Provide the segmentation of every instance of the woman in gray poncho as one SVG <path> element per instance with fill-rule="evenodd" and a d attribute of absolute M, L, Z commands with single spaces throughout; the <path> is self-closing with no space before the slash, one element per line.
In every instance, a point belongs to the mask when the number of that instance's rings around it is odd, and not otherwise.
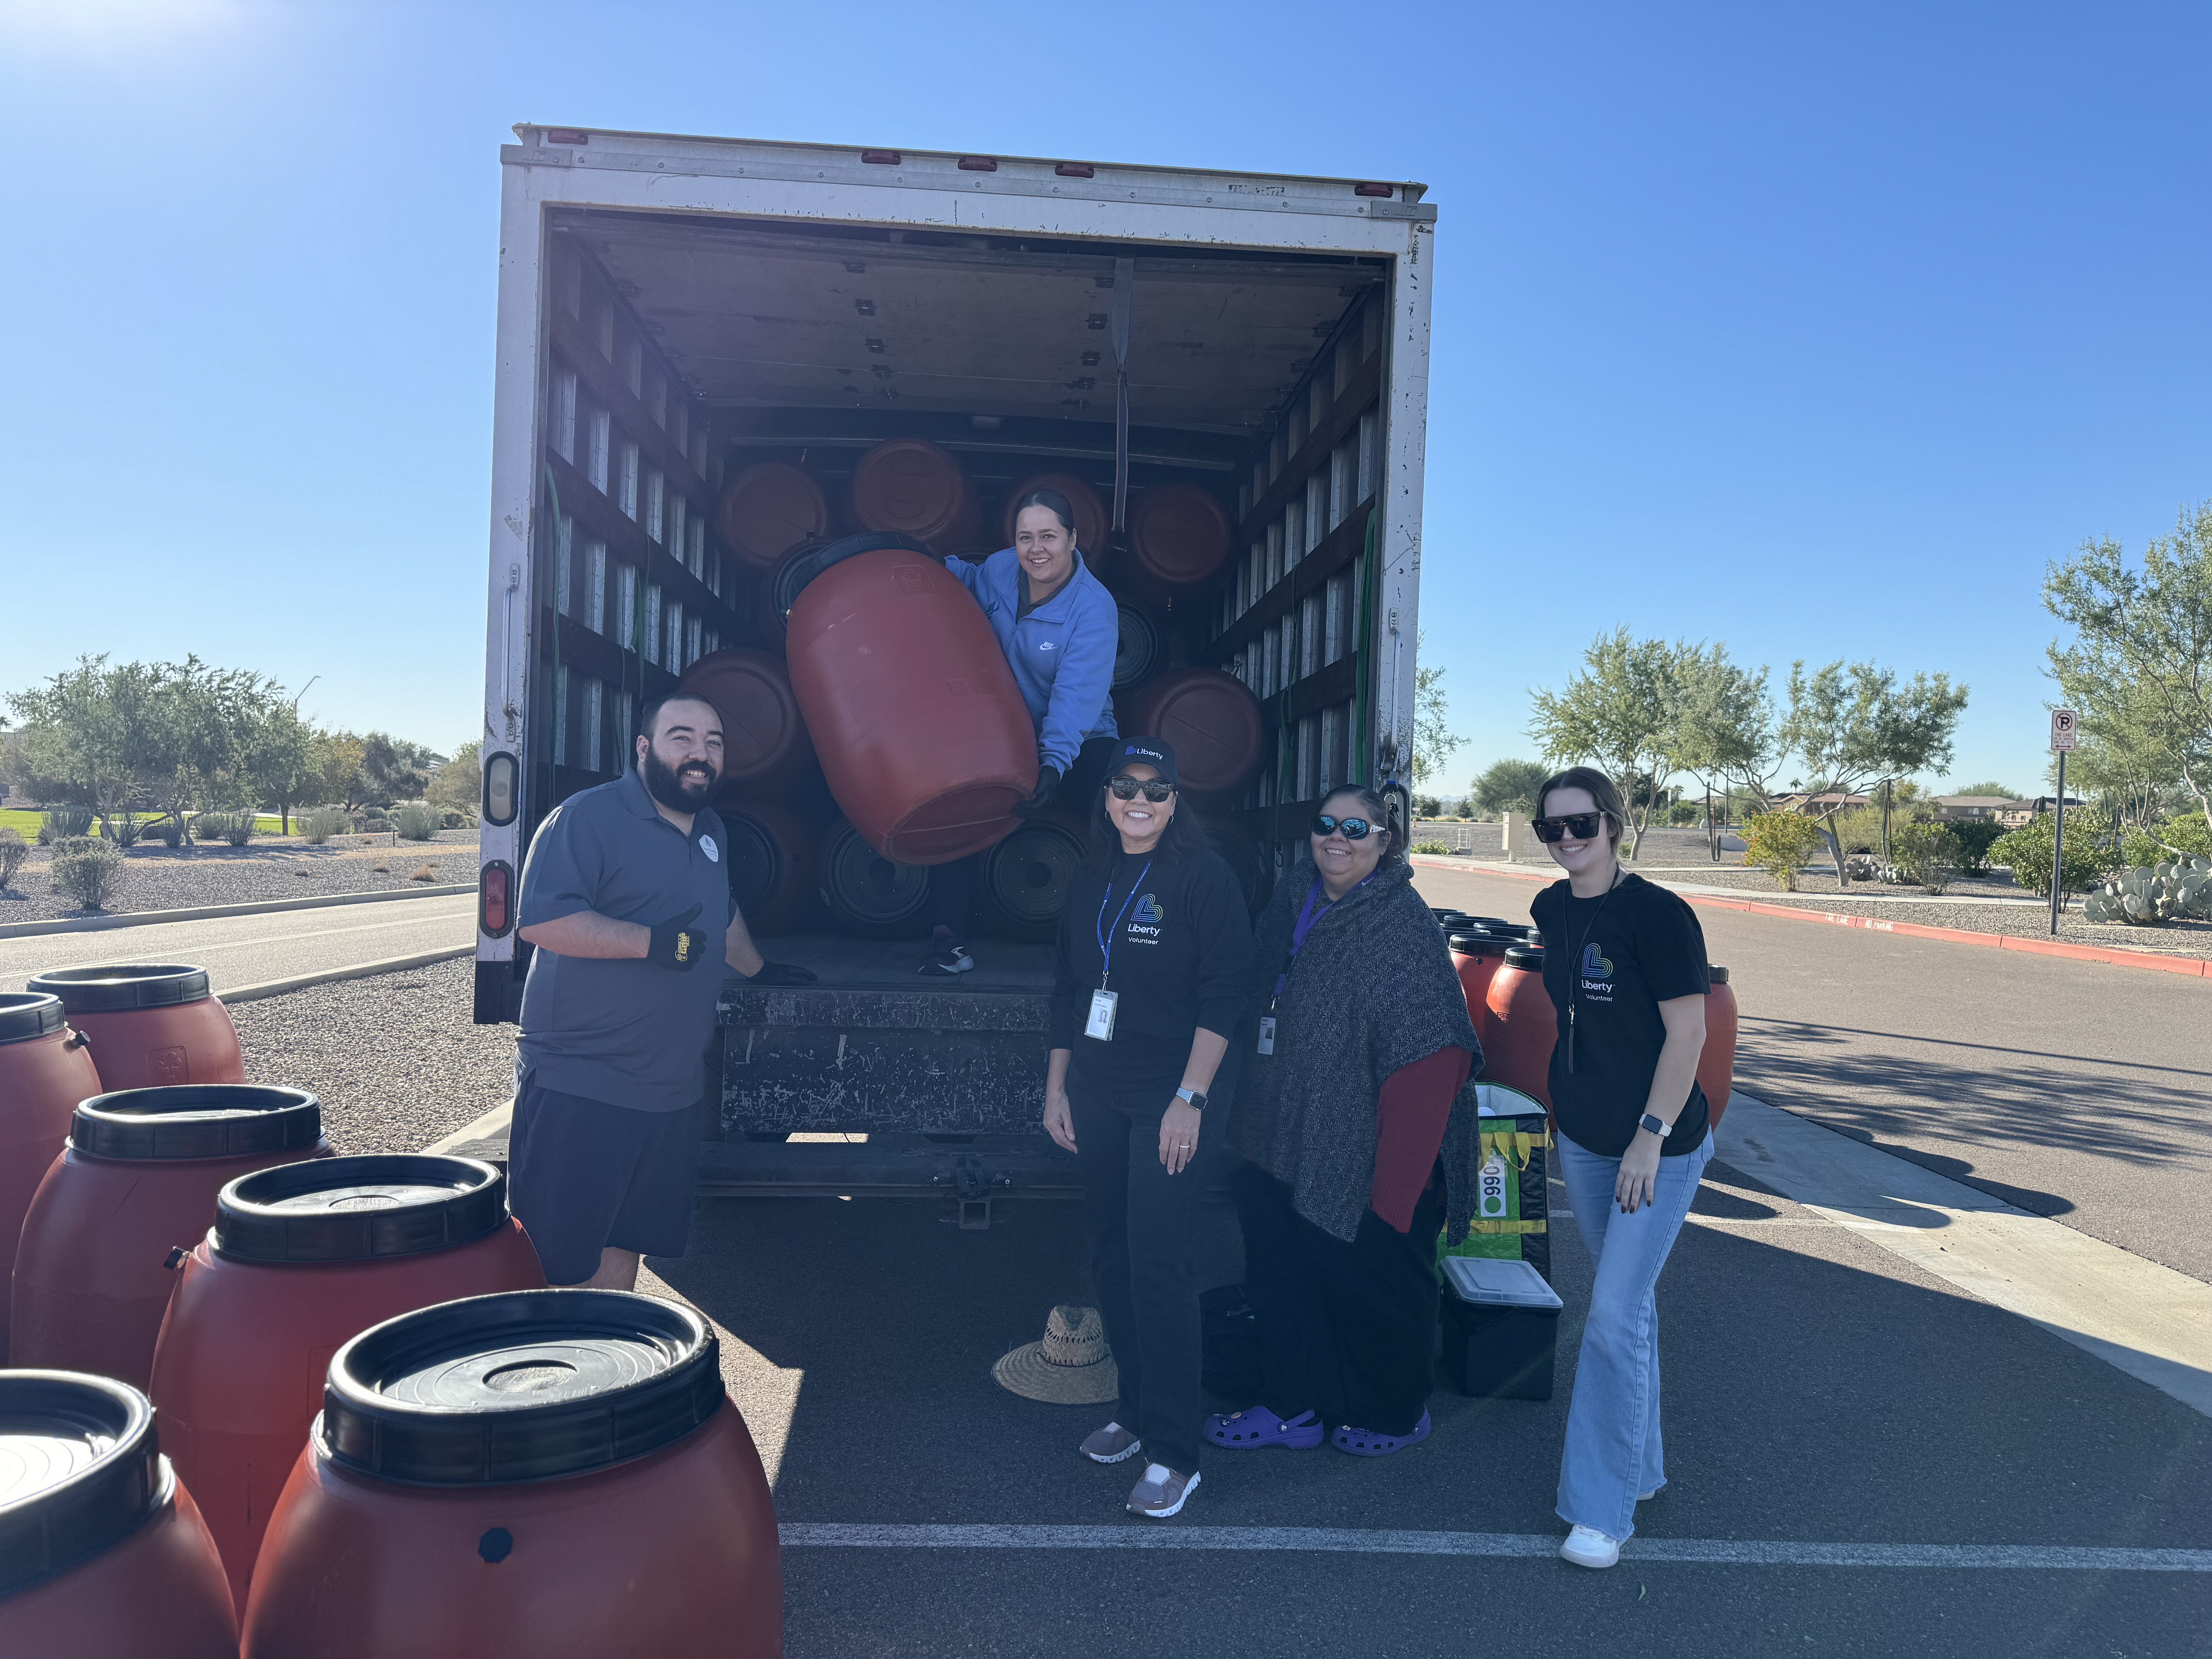
<path fill-rule="evenodd" d="M 1434 1250 L 1440 1228 L 1462 1237 L 1473 1208 L 1479 1145 L 1474 1092 L 1467 1085 L 1480 1050 L 1446 945 L 1372 791 L 1347 786 L 1329 795 L 1313 822 L 1306 878 L 1285 881 L 1255 931 L 1261 980 L 1256 1053 L 1249 1053 L 1230 1142 L 1245 1160 L 1234 1177 L 1245 1249 L 1245 1295 L 1256 1317 L 1262 1362 L 1261 1404 L 1208 1421 L 1208 1439 L 1226 1449 L 1313 1449 L 1325 1438 L 1354 1455 L 1387 1455 L 1427 1437 L 1437 1303 Z"/>

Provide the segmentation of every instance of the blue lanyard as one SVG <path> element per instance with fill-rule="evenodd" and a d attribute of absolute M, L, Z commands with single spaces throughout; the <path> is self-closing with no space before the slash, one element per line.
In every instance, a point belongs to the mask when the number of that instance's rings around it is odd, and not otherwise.
<path fill-rule="evenodd" d="M 1101 990 L 1106 988 L 1110 970 L 1110 957 L 1113 937 L 1118 934 L 1123 917 L 1134 902 L 1149 871 L 1151 860 L 1147 860 L 1115 917 L 1111 932 L 1105 926 L 1105 915 L 1111 892 L 1111 878 L 1107 880 L 1097 920 L 1097 940 L 1102 957 Z"/>
<path fill-rule="evenodd" d="M 1316 877 L 1294 927 L 1288 959 L 1276 981 L 1271 1001 L 1279 1000 L 1287 986 L 1290 971 L 1310 930 L 1319 919 L 1318 904 L 1322 890 L 1321 878 Z M 1351 890 L 1355 892 L 1372 881 L 1376 872 L 1371 872 Z"/>

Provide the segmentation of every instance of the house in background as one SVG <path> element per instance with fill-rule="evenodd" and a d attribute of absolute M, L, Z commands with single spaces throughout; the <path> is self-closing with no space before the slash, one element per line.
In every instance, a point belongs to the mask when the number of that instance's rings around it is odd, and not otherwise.
<path fill-rule="evenodd" d="M 2008 797 L 1984 795 L 1948 795 L 1933 797 L 1931 802 L 1939 820 L 1948 822 L 1972 820 L 1995 821 L 2007 825 L 2024 822 L 2033 813 L 2031 805 Z"/>
<path fill-rule="evenodd" d="M 1833 810 L 1870 805 L 1870 798 L 1863 794 L 1830 792 L 1816 795 L 1800 793 L 1787 793 L 1772 798 L 1773 810 L 1793 811 L 1808 815 L 1820 815 Z"/>

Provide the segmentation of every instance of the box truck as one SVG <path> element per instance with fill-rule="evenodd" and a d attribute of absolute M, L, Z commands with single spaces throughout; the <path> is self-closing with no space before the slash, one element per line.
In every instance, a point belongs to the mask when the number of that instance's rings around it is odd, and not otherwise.
<path fill-rule="evenodd" d="M 1402 831 L 1413 722 L 1434 210 L 1419 184 L 522 125 L 502 151 L 476 1019 L 515 1019 L 530 950 L 514 933 L 520 878 L 533 831 L 560 801 L 629 765 L 637 710 L 717 648 L 774 642 L 774 596 L 720 538 L 716 512 L 727 481 L 770 461 L 797 465 L 835 501 L 859 459 L 884 440 L 924 438 L 959 459 L 1000 528 L 998 493 L 1042 469 L 1075 477 L 1127 507 L 1171 484 L 1207 490 L 1235 528 L 1219 574 L 1153 613 L 1155 666 L 1214 668 L 1249 686 L 1265 718 L 1261 763 L 1239 790 L 1200 808 L 1260 896 L 1294 859 L 1319 798 L 1346 779 L 1382 784 Z M 987 1224 L 990 1194 L 1013 1186 L 1065 1190 L 1071 1164 L 1040 1133 L 1049 946 L 1034 939 L 979 940 L 975 972 L 922 980 L 917 940 L 849 938 L 813 915 L 763 948 L 816 971 L 817 984 L 769 989 L 731 976 L 702 1076 L 703 1188 L 721 1193 L 953 1192 L 969 1224 Z"/>

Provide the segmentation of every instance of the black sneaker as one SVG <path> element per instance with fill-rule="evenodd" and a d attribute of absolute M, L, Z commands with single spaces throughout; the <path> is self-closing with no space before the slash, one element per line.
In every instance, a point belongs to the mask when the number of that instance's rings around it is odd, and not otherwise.
<path fill-rule="evenodd" d="M 970 971 L 976 965 L 963 945 L 950 944 L 939 949 L 924 961 L 917 972 L 922 976 L 951 976 Z"/>

